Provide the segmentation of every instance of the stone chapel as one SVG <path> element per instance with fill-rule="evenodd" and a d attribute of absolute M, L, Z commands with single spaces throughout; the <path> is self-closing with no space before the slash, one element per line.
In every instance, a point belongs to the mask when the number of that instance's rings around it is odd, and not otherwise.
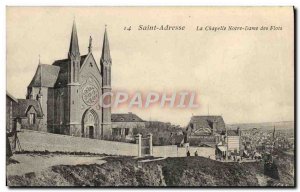
<path fill-rule="evenodd" d="M 26 98 L 23 103 L 25 112 L 26 119 L 26 123 L 33 123 L 38 124 L 35 129 L 39 131 L 43 131 L 47 132 L 99 139 L 104 139 L 112 134 L 111 121 L 111 108 L 105 108 L 101 107 L 100 100 L 101 95 L 111 91 L 111 70 L 112 60 L 110 54 L 109 42 L 106 28 L 105 28 L 102 51 L 102 55 L 100 59 L 100 67 L 98 67 L 96 60 L 93 55 L 92 50 L 92 37 L 89 41 L 88 53 L 84 55 L 80 55 L 76 25 L 74 20 L 71 35 L 68 56 L 66 59 L 58 60 L 54 61 L 52 65 L 39 63 L 35 74 L 27 89 L 27 93 Z M 29 110 L 26 103 L 37 103 L 35 108 L 31 107 Z M 16 110 L 21 110 L 22 106 L 17 106 Z M 37 110 L 42 116 L 38 116 Z"/>

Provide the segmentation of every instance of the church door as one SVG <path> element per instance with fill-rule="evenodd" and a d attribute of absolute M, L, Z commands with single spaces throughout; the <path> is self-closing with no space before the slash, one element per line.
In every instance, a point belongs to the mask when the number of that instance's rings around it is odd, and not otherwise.
<path fill-rule="evenodd" d="M 83 137 L 92 138 L 97 138 L 97 134 L 96 130 L 98 126 L 98 117 L 96 113 L 93 109 L 92 109 L 85 111 L 83 118 L 83 123 L 82 128 Z"/>
<path fill-rule="evenodd" d="M 89 126 L 88 131 L 89 129 L 89 138 L 94 138 L 94 127 L 93 126 Z"/>

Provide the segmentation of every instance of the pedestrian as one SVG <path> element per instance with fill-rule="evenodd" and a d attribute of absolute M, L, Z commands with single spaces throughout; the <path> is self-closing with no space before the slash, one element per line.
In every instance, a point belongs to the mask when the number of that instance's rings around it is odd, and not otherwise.
<path fill-rule="evenodd" d="M 195 156 L 198 156 L 198 153 L 196 149 L 195 154 Z"/>
<path fill-rule="evenodd" d="M 190 152 L 188 150 L 187 155 L 188 156 L 190 156 Z"/>

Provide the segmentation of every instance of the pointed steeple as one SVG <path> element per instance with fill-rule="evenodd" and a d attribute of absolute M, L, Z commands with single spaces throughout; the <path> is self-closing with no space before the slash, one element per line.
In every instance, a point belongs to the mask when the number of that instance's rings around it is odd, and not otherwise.
<path fill-rule="evenodd" d="M 74 19 L 72 30 L 70 44 L 68 56 L 70 57 L 72 56 L 76 57 L 74 56 L 80 56 L 78 41 L 77 32 L 75 20 Z"/>
<path fill-rule="evenodd" d="M 103 43 L 102 52 L 101 60 L 99 60 L 103 63 L 110 63 L 110 65 L 112 61 L 111 60 L 110 51 L 108 38 L 107 34 L 106 25 L 105 28 Z"/>

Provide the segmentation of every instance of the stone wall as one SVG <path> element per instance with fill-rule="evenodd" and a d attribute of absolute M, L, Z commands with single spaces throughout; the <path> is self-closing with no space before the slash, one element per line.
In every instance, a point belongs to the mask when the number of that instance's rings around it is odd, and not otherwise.
<path fill-rule="evenodd" d="M 169 145 L 167 146 L 153 146 L 153 156 L 156 157 L 177 157 L 178 155 L 177 148 L 179 148 L 175 145 Z"/>
<path fill-rule="evenodd" d="M 18 133 L 18 136 L 22 149 L 28 151 L 44 151 L 46 150 L 50 152 L 54 152 L 58 151 L 63 152 L 87 152 L 101 154 L 117 155 L 134 156 L 138 156 L 138 144 L 132 144 L 119 142 L 109 141 L 94 139 L 75 137 L 66 135 L 54 134 L 50 133 L 33 131 L 29 130 L 21 130 L 23 131 Z"/>
<path fill-rule="evenodd" d="M 50 133 L 34 131 L 30 130 L 22 130 L 22 132 L 18 132 L 18 136 L 22 149 L 28 151 L 45 151 L 54 152 L 58 151 L 63 152 L 88 152 L 92 153 L 114 155 L 135 156 L 139 156 L 139 151 L 138 144 L 134 144 L 121 142 L 110 141 L 94 139 L 75 137 L 67 135 L 54 134 Z M 169 145 L 167 146 L 153 146 L 152 153 L 154 157 L 183 157 L 187 156 L 187 148 L 190 152 L 191 156 L 194 156 L 196 149 L 199 157 L 200 156 L 208 158 L 215 159 L 215 149 L 208 147 L 178 147 L 175 145 Z"/>

